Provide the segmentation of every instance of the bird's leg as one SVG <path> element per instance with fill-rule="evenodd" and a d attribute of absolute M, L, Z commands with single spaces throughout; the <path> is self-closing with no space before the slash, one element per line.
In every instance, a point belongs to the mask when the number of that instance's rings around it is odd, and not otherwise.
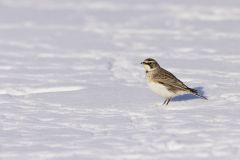
<path fill-rule="evenodd" d="M 168 99 L 165 99 L 164 103 L 161 105 L 165 105 Z"/>
<path fill-rule="evenodd" d="M 167 99 L 166 105 L 168 105 L 171 100 L 171 98 Z"/>

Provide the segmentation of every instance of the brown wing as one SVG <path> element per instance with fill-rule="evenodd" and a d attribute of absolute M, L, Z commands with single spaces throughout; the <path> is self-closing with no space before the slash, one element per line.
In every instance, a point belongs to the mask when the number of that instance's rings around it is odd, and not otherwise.
<path fill-rule="evenodd" d="M 163 84 L 170 87 L 167 88 L 172 88 L 172 90 L 179 90 L 188 91 L 189 89 L 189 87 L 188 87 L 182 82 L 171 73 L 166 70 L 162 68 L 161 67 L 160 73 L 161 71 L 161 74 L 157 74 L 153 76 L 153 79 L 158 82 Z"/>

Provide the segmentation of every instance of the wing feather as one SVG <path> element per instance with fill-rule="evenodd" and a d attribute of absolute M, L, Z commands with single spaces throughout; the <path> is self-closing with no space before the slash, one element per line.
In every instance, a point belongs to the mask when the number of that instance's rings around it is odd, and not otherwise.
<path fill-rule="evenodd" d="M 161 69 L 161 74 L 155 74 L 153 77 L 153 79 L 159 83 L 166 84 L 164 85 L 169 86 L 169 88 L 173 87 L 172 89 L 176 88 L 174 89 L 178 90 L 177 89 L 185 91 L 189 91 L 189 87 L 188 87 L 181 81 L 173 75 L 173 74 L 166 70 L 162 68 Z"/>

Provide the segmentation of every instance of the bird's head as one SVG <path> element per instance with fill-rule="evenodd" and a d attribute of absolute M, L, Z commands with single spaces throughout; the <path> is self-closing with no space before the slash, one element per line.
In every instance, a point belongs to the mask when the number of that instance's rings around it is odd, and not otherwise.
<path fill-rule="evenodd" d="M 155 60 L 151 58 L 148 58 L 146 59 L 142 62 L 140 63 L 143 64 L 145 71 L 148 72 L 154 70 L 158 68 L 160 68 L 160 67 L 156 60 Z"/>

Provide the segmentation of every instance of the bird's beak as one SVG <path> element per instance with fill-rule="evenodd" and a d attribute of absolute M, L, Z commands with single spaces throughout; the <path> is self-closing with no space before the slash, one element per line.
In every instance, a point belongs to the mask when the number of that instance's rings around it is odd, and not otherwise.
<path fill-rule="evenodd" d="M 144 64 L 144 62 L 139 63 L 142 64 Z"/>

